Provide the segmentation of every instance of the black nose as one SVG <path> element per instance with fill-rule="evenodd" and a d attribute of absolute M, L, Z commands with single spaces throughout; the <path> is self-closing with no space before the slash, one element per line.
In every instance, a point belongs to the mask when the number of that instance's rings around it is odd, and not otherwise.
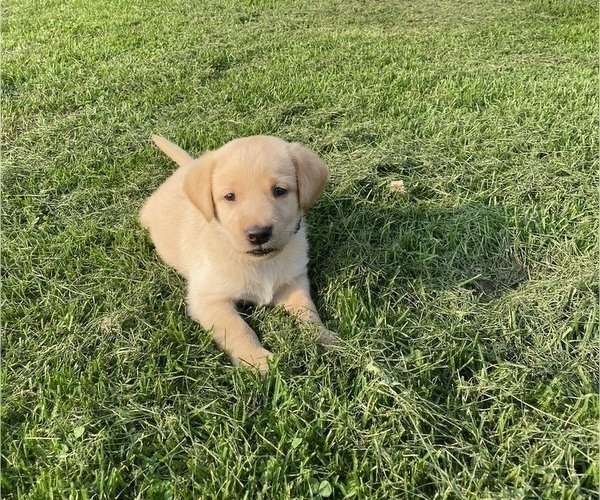
<path fill-rule="evenodd" d="M 269 241 L 272 235 L 272 226 L 264 226 L 260 227 L 254 226 L 247 229 L 246 232 L 247 238 L 249 242 L 256 245 L 260 245 L 265 243 Z"/>

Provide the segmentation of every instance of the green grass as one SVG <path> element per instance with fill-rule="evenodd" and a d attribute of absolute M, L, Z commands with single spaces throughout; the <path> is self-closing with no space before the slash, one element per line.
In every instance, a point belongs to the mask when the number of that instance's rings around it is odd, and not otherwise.
<path fill-rule="evenodd" d="M 409 498 L 590 498 L 599 489 L 598 382 L 598 4 L 589 0 L 374 1 L 224 0 L 206 2 L 109 0 L 102 2 L 12 0 L 4 4 L 2 75 L 2 498 Z M 332 172 L 330 185 L 309 216 L 313 294 L 326 324 L 345 340 L 337 351 L 324 353 L 287 317 L 277 310 L 255 311 L 248 319 L 278 356 L 276 368 L 264 378 L 233 368 L 204 331 L 185 316 L 184 282 L 159 262 L 145 233 L 136 225 L 137 208 L 174 167 L 148 140 L 155 131 L 198 154 L 242 135 L 271 134 L 305 143 L 324 157 Z M 389 193 L 391 180 L 405 181 L 405 193 Z"/>

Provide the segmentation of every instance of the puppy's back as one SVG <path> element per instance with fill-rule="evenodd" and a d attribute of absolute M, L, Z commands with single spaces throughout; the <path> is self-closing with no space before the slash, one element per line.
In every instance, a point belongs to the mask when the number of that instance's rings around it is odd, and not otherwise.
<path fill-rule="evenodd" d="M 190 217 L 202 218 L 200 213 L 194 208 L 185 195 L 183 189 L 183 180 L 188 168 L 180 167 L 148 198 L 140 210 L 139 221 L 142 226 L 148 230 L 157 252 L 164 261 L 185 277 L 187 273 L 186 259 L 182 252 L 182 240 L 186 238 L 186 234 L 194 225 Z M 196 222 L 201 225 L 202 220 Z"/>

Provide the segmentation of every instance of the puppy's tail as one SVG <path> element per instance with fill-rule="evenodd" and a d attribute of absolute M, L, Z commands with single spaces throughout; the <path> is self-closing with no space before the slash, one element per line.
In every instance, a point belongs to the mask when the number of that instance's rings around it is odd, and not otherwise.
<path fill-rule="evenodd" d="M 178 146 L 163 137 L 159 135 L 153 134 L 152 137 L 153 142 L 168 156 L 173 160 L 180 166 L 188 165 L 194 159 L 188 153 Z"/>

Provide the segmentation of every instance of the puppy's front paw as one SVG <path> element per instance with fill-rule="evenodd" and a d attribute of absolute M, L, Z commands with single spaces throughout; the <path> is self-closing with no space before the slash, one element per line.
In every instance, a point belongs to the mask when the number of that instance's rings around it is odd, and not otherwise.
<path fill-rule="evenodd" d="M 318 342 L 325 347 L 333 347 L 339 343 L 339 337 L 335 333 L 330 330 L 323 327 L 319 332 Z"/>
<path fill-rule="evenodd" d="M 262 375 L 268 371 L 268 361 L 273 355 L 271 352 L 263 348 L 257 348 L 259 349 L 248 350 L 242 353 L 235 353 L 238 355 L 232 355 L 232 360 L 235 365 L 249 366 L 258 370 Z"/>

